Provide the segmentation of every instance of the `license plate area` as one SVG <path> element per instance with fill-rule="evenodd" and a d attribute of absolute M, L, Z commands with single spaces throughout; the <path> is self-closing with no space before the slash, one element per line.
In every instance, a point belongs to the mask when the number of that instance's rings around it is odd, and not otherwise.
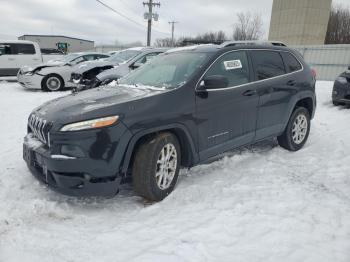
<path fill-rule="evenodd" d="M 30 149 L 27 145 L 24 144 L 23 147 L 23 158 L 28 164 L 33 165 L 34 163 L 35 158 L 34 151 Z"/>

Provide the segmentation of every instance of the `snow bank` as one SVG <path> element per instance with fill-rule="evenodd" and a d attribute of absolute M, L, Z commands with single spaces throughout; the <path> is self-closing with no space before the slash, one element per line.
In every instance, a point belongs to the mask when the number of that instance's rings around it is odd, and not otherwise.
<path fill-rule="evenodd" d="M 22 139 L 25 134 L 27 118 L 31 109 L 50 99 L 64 95 L 64 93 L 48 93 L 25 91 L 16 83 L 0 83 L 0 118 L 2 122 L 0 136 L 0 261 L 12 262 L 25 261 L 85 261 L 242 261 L 246 262 L 265 261 L 285 261 L 350 262 L 350 110 L 343 107 L 334 107 L 330 101 L 332 82 L 319 82 L 317 86 L 318 106 L 309 141 L 304 149 L 296 153 L 291 153 L 279 148 L 273 140 L 230 153 L 220 161 L 183 171 L 175 191 L 161 203 L 151 204 L 134 195 L 130 187 L 126 186 L 119 195 L 112 199 L 76 199 L 57 194 L 41 185 L 30 175 L 22 158 Z"/>

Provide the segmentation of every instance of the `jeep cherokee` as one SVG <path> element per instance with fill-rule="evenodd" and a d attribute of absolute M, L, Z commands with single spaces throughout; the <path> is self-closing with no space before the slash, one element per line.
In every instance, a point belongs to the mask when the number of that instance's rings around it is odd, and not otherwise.
<path fill-rule="evenodd" d="M 111 196 L 117 193 L 119 185 L 125 181 L 132 181 L 135 191 L 146 199 L 157 201 L 164 199 L 175 187 L 178 177 L 180 167 L 191 167 L 215 158 L 224 152 L 269 138 L 277 137 L 281 147 L 291 151 L 296 151 L 302 148 L 307 141 L 310 130 L 310 121 L 314 115 L 316 106 L 315 89 L 315 79 L 312 71 L 298 52 L 283 46 L 270 43 L 242 43 L 228 42 L 219 46 L 213 45 L 196 46 L 170 50 L 123 78 L 114 86 L 105 86 L 60 98 L 46 103 L 33 111 L 29 117 L 28 126 L 28 133 L 24 140 L 23 155 L 31 171 L 37 178 L 56 190 L 65 194 L 79 196 Z"/>

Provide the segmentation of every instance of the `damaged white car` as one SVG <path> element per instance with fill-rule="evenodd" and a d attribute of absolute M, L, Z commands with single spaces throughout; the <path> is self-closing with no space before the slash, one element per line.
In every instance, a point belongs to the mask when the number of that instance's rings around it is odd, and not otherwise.
<path fill-rule="evenodd" d="M 95 60 L 110 57 L 106 54 L 89 52 L 85 52 L 83 53 L 73 53 L 65 56 L 59 60 L 53 60 L 43 64 L 33 67 L 29 66 L 25 66 L 20 69 L 17 76 L 18 82 L 23 86 L 27 88 L 32 88 L 41 89 L 44 91 L 58 91 L 63 89 L 72 87 L 72 83 L 69 82 L 71 75 L 74 66 L 83 62 Z"/>

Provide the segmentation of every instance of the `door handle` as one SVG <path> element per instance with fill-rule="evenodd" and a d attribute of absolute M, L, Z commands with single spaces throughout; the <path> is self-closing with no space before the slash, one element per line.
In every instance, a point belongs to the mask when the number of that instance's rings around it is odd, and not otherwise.
<path fill-rule="evenodd" d="M 13 58 L 8 58 L 9 61 L 15 61 L 15 59 Z"/>
<path fill-rule="evenodd" d="M 287 83 L 288 86 L 294 86 L 296 84 L 295 80 L 289 80 Z"/>
<path fill-rule="evenodd" d="M 258 92 L 255 90 L 248 90 L 244 92 L 241 94 L 244 96 L 252 96 L 256 94 Z"/>

